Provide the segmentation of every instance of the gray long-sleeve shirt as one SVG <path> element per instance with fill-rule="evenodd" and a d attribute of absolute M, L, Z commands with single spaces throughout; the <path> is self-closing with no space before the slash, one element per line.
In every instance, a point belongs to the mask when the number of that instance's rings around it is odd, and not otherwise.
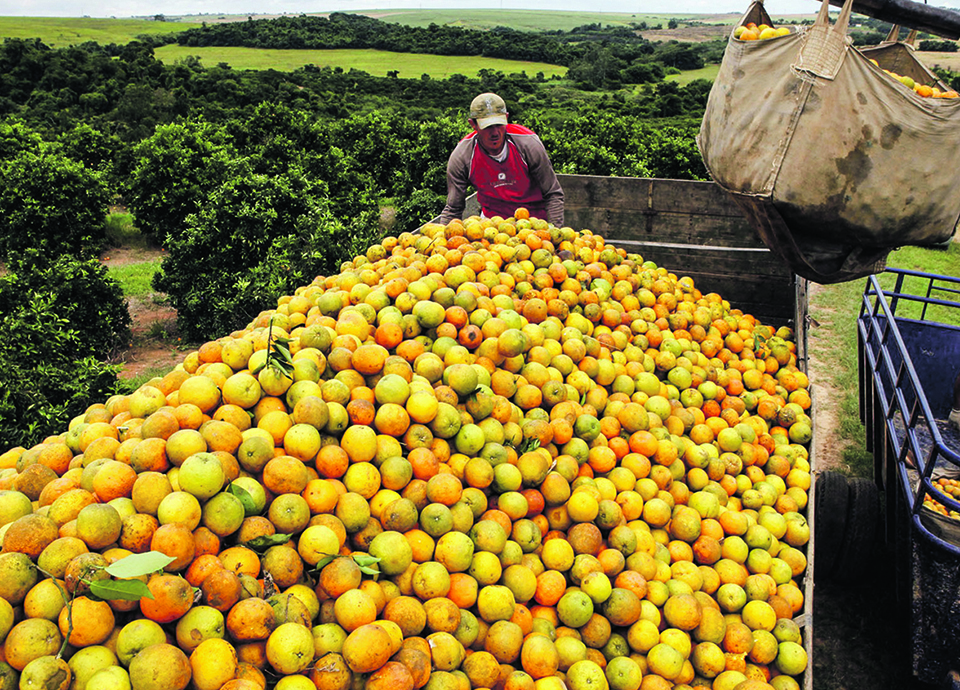
<path fill-rule="evenodd" d="M 485 211 L 494 210 L 484 214 L 509 216 L 516 207 L 527 206 L 535 216 L 545 215 L 547 220 L 557 226 L 563 226 L 564 210 L 563 192 L 543 144 L 533 131 L 519 125 L 508 124 L 506 138 L 507 154 L 503 161 L 497 161 L 482 149 L 474 132 L 461 140 L 450 155 L 447 167 L 447 203 L 438 221 L 444 224 L 462 216 L 469 185 L 476 187 L 481 206 Z M 511 210 L 500 212 L 498 208 Z"/>

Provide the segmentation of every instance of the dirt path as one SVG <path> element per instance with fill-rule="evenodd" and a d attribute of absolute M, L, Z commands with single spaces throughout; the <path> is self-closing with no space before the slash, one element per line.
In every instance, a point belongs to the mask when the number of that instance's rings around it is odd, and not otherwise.
<path fill-rule="evenodd" d="M 839 433 L 840 407 L 839 403 L 843 394 L 835 385 L 829 372 L 829 367 L 823 357 L 824 349 L 823 344 L 820 340 L 816 320 L 808 324 L 808 376 L 813 388 L 813 395 L 816 432 L 814 436 L 814 453 L 817 472 L 833 469 L 843 469 L 842 452 L 849 442 L 841 438 Z M 810 283 L 808 295 L 810 304 L 823 288 L 818 284 Z"/>
<path fill-rule="evenodd" d="M 151 293 L 143 297 L 128 298 L 127 303 L 132 322 L 131 326 L 132 344 L 113 361 L 124 365 L 119 377 L 130 379 L 152 371 L 167 371 L 175 367 L 182 360 L 185 353 L 176 329 L 176 309 L 163 301 L 160 293 Z M 161 250 L 137 248 L 114 248 L 102 254 L 101 261 L 109 267 L 113 267 L 152 261 L 165 256 Z"/>

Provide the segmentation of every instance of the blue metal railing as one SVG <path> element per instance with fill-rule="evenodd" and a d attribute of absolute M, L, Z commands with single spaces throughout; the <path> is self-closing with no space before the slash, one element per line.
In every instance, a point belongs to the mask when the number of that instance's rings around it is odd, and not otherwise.
<path fill-rule="evenodd" d="M 946 541 L 930 531 L 921 519 L 924 497 L 929 496 L 951 510 L 960 511 L 960 502 L 939 489 L 932 477 L 937 464 L 951 463 L 960 466 L 960 454 L 945 443 L 928 400 L 909 348 L 901 332 L 901 325 L 928 327 L 955 333 L 955 337 L 960 341 L 960 330 L 957 326 L 928 319 L 928 308 L 934 305 L 960 310 L 960 302 L 933 297 L 934 292 L 960 297 L 960 279 L 902 269 L 889 269 L 883 273 L 868 277 L 857 323 L 861 362 L 861 387 L 869 383 L 868 392 L 861 391 L 862 406 L 865 395 L 870 396 L 873 415 L 867 424 L 883 424 L 886 442 L 873 449 L 874 454 L 894 452 L 896 464 L 894 470 L 900 490 L 906 501 L 912 523 L 922 538 L 956 555 L 960 555 L 960 545 Z M 908 455 L 913 457 L 919 477 L 914 487 L 907 465 Z M 912 305 L 918 305 L 920 318 L 914 319 L 901 315 Z M 891 275 L 895 278 L 893 290 L 883 290 L 880 279 Z M 940 372 L 940 376 L 949 375 L 951 382 L 957 371 Z"/>

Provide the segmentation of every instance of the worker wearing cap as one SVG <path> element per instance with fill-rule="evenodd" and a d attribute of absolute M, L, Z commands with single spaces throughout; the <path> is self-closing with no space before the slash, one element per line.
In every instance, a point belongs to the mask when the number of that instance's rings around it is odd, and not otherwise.
<path fill-rule="evenodd" d="M 447 167 L 447 202 L 439 220 L 445 224 L 463 215 L 468 186 L 475 186 L 482 212 L 485 217 L 499 216 L 505 218 L 512 216 L 517 208 L 524 207 L 535 217 L 545 219 L 557 226 L 563 226 L 564 202 L 563 192 L 543 144 L 533 131 L 520 125 L 508 123 L 508 111 L 502 98 L 492 93 L 483 93 L 471 102 L 469 121 L 474 131 L 461 140 L 450 155 Z"/>

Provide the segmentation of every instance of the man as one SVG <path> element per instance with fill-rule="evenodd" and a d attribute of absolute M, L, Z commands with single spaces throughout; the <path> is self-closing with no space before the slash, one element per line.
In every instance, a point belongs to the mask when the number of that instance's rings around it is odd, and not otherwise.
<path fill-rule="evenodd" d="M 531 216 L 545 219 L 557 226 L 563 226 L 563 193 L 543 144 L 534 131 L 522 126 L 508 123 L 508 111 L 502 98 L 492 93 L 484 93 L 474 99 L 470 108 L 469 121 L 474 131 L 461 140 L 450 155 L 447 168 L 447 201 L 439 221 L 444 224 L 462 216 L 469 184 L 476 188 L 482 212 L 485 217 L 511 217 L 519 206 L 526 208 Z"/>

